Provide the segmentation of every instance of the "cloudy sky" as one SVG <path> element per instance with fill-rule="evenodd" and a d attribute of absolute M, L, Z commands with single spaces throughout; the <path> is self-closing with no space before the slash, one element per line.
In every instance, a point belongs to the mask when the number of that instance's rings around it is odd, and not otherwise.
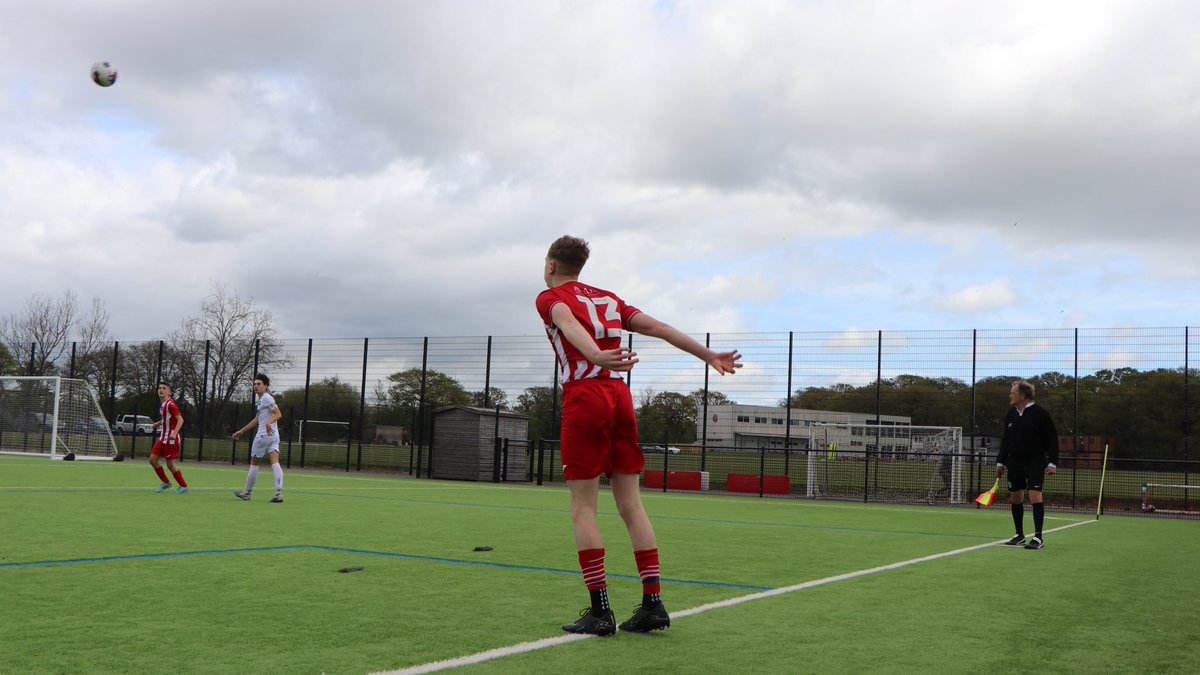
<path fill-rule="evenodd" d="M 106 302 L 115 338 L 159 338 L 195 311 L 215 280 L 277 313 L 283 337 L 523 335 L 541 331 L 533 306 L 546 246 L 563 232 L 586 237 L 594 251 L 584 277 L 690 332 L 1161 326 L 1196 325 L 1200 301 L 1200 5 L 1193 2 L 879 2 L 375 1 L 321 2 L 16 0 L 0 23 L 0 316 L 18 311 L 29 293 L 70 290 Z M 89 65 L 103 58 L 119 68 L 118 84 L 105 90 L 89 82 Z"/>

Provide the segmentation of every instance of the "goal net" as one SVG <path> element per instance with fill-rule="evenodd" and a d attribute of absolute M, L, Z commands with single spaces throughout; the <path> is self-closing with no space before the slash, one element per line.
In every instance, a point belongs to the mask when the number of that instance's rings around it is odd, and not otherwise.
<path fill-rule="evenodd" d="M 1181 514 L 1200 514 L 1200 485 L 1160 484 L 1148 483 L 1142 485 L 1142 501 L 1141 510 L 1146 513 Z"/>
<path fill-rule="evenodd" d="M 810 429 L 807 469 L 807 497 L 861 498 L 865 491 L 874 500 L 890 500 L 900 502 L 923 501 L 934 503 L 962 504 L 968 500 L 961 427 L 832 423 L 814 423 Z"/>
<path fill-rule="evenodd" d="M 53 459 L 118 459 L 119 455 L 107 421 L 103 414 L 95 389 L 85 380 L 55 377 L 0 376 L 0 454 L 29 454 L 47 456 Z"/>

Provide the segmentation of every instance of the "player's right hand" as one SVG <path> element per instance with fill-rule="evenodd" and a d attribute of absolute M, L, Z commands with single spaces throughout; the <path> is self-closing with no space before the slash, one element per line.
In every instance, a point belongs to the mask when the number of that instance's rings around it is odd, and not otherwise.
<path fill-rule="evenodd" d="M 232 434 L 232 438 L 235 440 L 239 440 L 241 435 L 241 430 L 237 431 Z"/>

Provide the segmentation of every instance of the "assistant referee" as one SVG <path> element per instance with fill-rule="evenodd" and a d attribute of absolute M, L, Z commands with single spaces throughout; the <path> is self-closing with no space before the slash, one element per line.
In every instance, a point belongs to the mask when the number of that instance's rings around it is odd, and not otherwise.
<path fill-rule="evenodd" d="M 997 478 L 1003 477 L 1007 466 L 1008 472 L 1007 487 L 1010 493 L 1012 514 L 1016 534 L 1004 544 L 1035 550 L 1044 548 L 1043 528 L 1044 510 L 1042 490 L 1045 476 L 1055 474 L 1058 458 L 1058 433 L 1049 413 L 1033 401 L 1035 386 L 1023 379 L 1012 383 L 1009 399 L 1013 407 L 1006 416 L 1001 446 L 997 458 Z M 1028 489 L 1036 534 L 1027 544 L 1023 527 L 1024 495 Z"/>

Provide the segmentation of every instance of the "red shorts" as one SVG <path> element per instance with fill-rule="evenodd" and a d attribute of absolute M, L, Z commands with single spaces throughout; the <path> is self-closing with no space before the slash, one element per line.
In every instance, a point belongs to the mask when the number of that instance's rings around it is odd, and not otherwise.
<path fill-rule="evenodd" d="M 561 435 L 563 475 L 566 480 L 585 480 L 595 478 L 602 474 L 638 474 L 644 469 L 644 458 L 639 444 L 636 419 L 630 390 L 623 380 L 616 379 L 589 379 L 564 386 L 562 426 Z"/>
<path fill-rule="evenodd" d="M 151 451 L 151 455 L 157 455 L 172 460 L 180 458 L 181 439 L 177 438 L 173 441 L 168 441 L 164 442 L 161 438 L 156 441 Z"/>

